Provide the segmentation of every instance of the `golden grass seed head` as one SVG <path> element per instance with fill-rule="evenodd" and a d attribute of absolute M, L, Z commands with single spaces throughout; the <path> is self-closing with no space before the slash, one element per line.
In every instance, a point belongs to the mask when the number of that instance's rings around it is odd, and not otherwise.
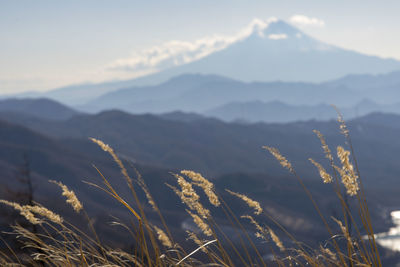
<path fill-rule="evenodd" d="M 156 210 L 157 212 L 158 208 L 153 198 L 147 188 L 143 188 L 144 191 L 149 204 L 150 204 L 150 205 L 155 212 Z"/>
<path fill-rule="evenodd" d="M 271 238 L 276 245 L 281 251 L 285 251 L 285 246 L 284 248 L 283 244 L 279 238 L 271 228 L 269 228 L 269 233 Z"/>
<path fill-rule="evenodd" d="M 172 243 L 169 238 L 164 231 L 156 226 L 153 226 L 157 233 L 157 237 L 162 244 L 166 247 L 168 248 L 172 248 L 173 247 Z"/>
<path fill-rule="evenodd" d="M 186 231 L 186 232 L 188 235 L 188 239 L 190 239 L 195 242 L 195 244 L 199 245 L 199 246 L 203 245 L 203 243 L 200 239 L 195 233 L 190 231 Z"/>
<path fill-rule="evenodd" d="M 201 247 L 201 249 L 204 253 L 208 253 L 207 246 L 204 246 L 204 244 L 208 241 L 204 241 L 200 240 L 200 239 L 195 233 L 190 231 L 186 231 L 186 232 L 188 235 L 188 239 L 192 240 L 197 246 Z"/>
<path fill-rule="evenodd" d="M 328 256 L 329 259 L 334 262 L 338 262 L 337 255 L 328 248 L 324 248 L 321 244 L 320 246 L 320 249 L 321 253 L 327 256 Z"/>
<path fill-rule="evenodd" d="M 45 217 L 49 220 L 53 222 L 58 224 L 62 224 L 63 220 L 61 216 L 53 212 L 42 206 L 33 206 L 25 205 L 26 208 L 30 210 L 30 211 L 39 215 Z"/>
<path fill-rule="evenodd" d="M 138 181 L 139 185 L 145 193 L 146 199 L 147 197 L 148 202 L 154 211 L 158 212 L 159 210 L 158 205 L 157 207 L 156 203 L 153 198 L 148 188 L 141 175 L 138 175 Z"/>
<path fill-rule="evenodd" d="M 194 171 L 187 170 L 183 170 L 182 169 L 181 174 L 185 175 L 191 179 L 195 184 L 202 188 L 204 192 L 207 196 L 211 204 L 217 207 L 220 206 L 220 202 L 217 195 L 215 193 L 214 188 L 214 184 L 205 178 L 199 173 L 194 172 Z"/>
<path fill-rule="evenodd" d="M 106 144 L 102 141 L 98 139 L 94 138 L 89 138 L 91 141 L 95 143 L 102 149 L 106 152 L 113 152 L 113 150 L 110 146 Z"/>
<path fill-rule="evenodd" d="M 335 168 L 339 173 L 341 176 L 342 183 L 343 183 L 346 189 L 348 194 L 351 196 L 355 196 L 359 190 L 358 177 L 355 173 L 353 165 L 350 162 L 349 155 L 350 157 L 350 151 L 345 150 L 343 147 L 339 146 L 337 148 L 337 155 L 342 164 L 342 168 L 339 168 L 335 166 Z"/>
<path fill-rule="evenodd" d="M 52 180 L 49 181 L 59 186 L 62 190 L 62 195 L 66 197 L 67 198 L 66 202 L 72 206 L 74 210 L 78 213 L 83 209 L 83 205 L 82 204 L 76 196 L 76 194 L 65 185 L 63 183 Z"/>
<path fill-rule="evenodd" d="M 346 193 L 351 196 L 356 196 L 359 190 L 359 186 L 357 180 L 346 172 L 346 171 L 341 168 L 334 166 L 334 167 L 338 172 L 340 174 L 342 183 L 345 187 L 346 189 Z"/>
<path fill-rule="evenodd" d="M 193 220 L 195 223 L 206 236 L 212 236 L 212 232 L 209 226 L 201 217 L 196 214 L 193 213 L 188 210 L 186 210 L 191 216 L 193 219 Z"/>
<path fill-rule="evenodd" d="M 256 227 L 257 231 L 255 234 L 256 236 L 257 237 L 265 240 L 268 241 L 267 234 L 268 236 L 268 230 L 263 228 L 252 216 L 248 215 L 244 215 L 240 217 L 246 219 L 247 219 Z"/>
<path fill-rule="evenodd" d="M 269 151 L 278 161 L 281 165 L 283 167 L 289 170 L 290 172 L 294 173 L 294 170 L 291 163 L 281 154 L 277 148 L 269 147 L 267 146 L 263 146 L 263 148 Z"/>
<path fill-rule="evenodd" d="M 198 201 L 200 197 L 199 196 L 193 188 L 192 184 L 186 181 L 182 176 L 175 174 L 175 176 L 180 187 L 181 187 L 181 191 L 184 196 L 194 202 Z"/>
<path fill-rule="evenodd" d="M 35 205 L 36 206 L 26 205 L 21 205 L 17 203 L 4 200 L 0 200 L 0 203 L 2 203 L 9 206 L 14 208 L 14 209 L 19 211 L 21 215 L 25 217 L 30 223 L 35 224 L 40 224 L 44 221 L 38 219 L 34 215 L 34 213 L 46 218 L 55 223 L 60 224 L 64 221 L 63 220 L 62 217 L 58 215 L 44 207 Z"/>
<path fill-rule="evenodd" d="M 11 207 L 20 212 L 20 215 L 26 218 L 30 223 L 35 224 L 41 224 L 42 222 L 42 221 L 35 217 L 31 210 L 29 209 L 25 206 L 21 206 L 20 204 L 13 202 L 12 202 L 5 200 L 0 200 L 0 203 L 2 203 Z"/>
<path fill-rule="evenodd" d="M 348 130 L 345 122 L 341 113 L 338 108 L 334 105 L 331 105 L 335 110 L 337 112 L 338 118 L 337 116 L 337 120 L 339 123 L 339 127 L 342 134 L 347 138 L 349 137 L 349 130 Z"/>
<path fill-rule="evenodd" d="M 350 235 L 347 229 L 340 220 L 337 219 L 333 217 L 332 218 L 338 225 L 342 232 L 342 233 L 346 239 L 347 239 L 350 244 L 352 243 Z"/>
<path fill-rule="evenodd" d="M 89 138 L 92 142 L 96 143 L 99 147 L 110 154 L 119 167 L 122 174 L 129 182 L 131 179 L 125 167 L 122 162 L 111 147 L 102 141 L 95 138 Z"/>
<path fill-rule="evenodd" d="M 333 180 L 332 176 L 326 172 L 322 165 L 310 158 L 310 162 L 318 169 L 320 176 L 322 179 L 324 183 L 331 183 Z"/>
<path fill-rule="evenodd" d="M 245 195 L 243 194 L 237 193 L 227 189 L 225 189 L 227 192 L 239 198 L 245 202 L 248 206 L 254 209 L 254 213 L 257 215 L 259 215 L 261 214 L 263 210 L 261 207 L 260 203 L 256 201 L 251 199 Z"/>
<path fill-rule="evenodd" d="M 321 143 L 322 148 L 324 152 L 326 158 L 333 162 L 333 157 L 331 151 L 328 146 L 324 137 L 321 132 L 317 130 L 313 130 L 313 131 L 318 137 Z"/>
<path fill-rule="evenodd" d="M 342 134 L 346 136 L 347 138 L 349 135 L 349 131 L 345 122 L 341 114 L 339 112 L 338 117 L 338 119 L 337 119 L 340 125 L 339 127 Z"/>
<path fill-rule="evenodd" d="M 204 218 L 204 219 L 211 216 L 211 215 L 210 211 L 203 206 L 200 202 L 200 198 L 199 196 L 193 188 L 192 184 L 187 181 L 181 176 L 177 174 L 174 174 L 180 187 L 181 187 L 181 191 L 175 191 L 181 199 L 183 203 L 185 203 L 189 208 L 190 209 L 197 212 L 200 216 Z"/>

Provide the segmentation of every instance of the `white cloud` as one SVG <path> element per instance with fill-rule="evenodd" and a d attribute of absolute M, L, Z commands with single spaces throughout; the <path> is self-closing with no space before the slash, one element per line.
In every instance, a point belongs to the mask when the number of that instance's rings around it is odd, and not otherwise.
<path fill-rule="evenodd" d="M 287 34 L 272 34 L 268 35 L 268 38 L 272 40 L 279 40 L 286 39 L 288 38 Z"/>
<path fill-rule="evenodd" d="M 290 17 L 289 22 L 290 20 L 290 22 L 299 26 L 306 26 L 323 27 L 325 26 L 325 22 L 321 19 L 313 17 L 314 18 L 303 15 L 297 14 Z"/>
<path fill-rule="evenodd" d="M 175 40 L 141 51 L 135 52 L 129 57 L 116 60 L 106 67 L 110 70 L 136 72 L 150 69 L 154 71 L 176 65 L 184 64 L 204 57 L 212 53 L 223 49 L 233 43 L 244 39 L 250 35 L 256 32 L 259 36 L 263 36 L 263 30 L 268 27 L 269 23 L 278 21 L 276 18 L 271 18 L 266 20 L 254 19 L 251 23 L 241 30 L 235 35 L 231 36 L 215 35 L 199 39 L 191 42 Z"/>

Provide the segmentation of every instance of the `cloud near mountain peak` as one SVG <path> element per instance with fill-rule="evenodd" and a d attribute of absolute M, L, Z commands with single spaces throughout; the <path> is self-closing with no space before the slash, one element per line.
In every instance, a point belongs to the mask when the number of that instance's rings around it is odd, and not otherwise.
<path fill-rule="evenodd" d="M 264 20 L 255 18 L 245 27 L 236 34 L 232 36 L 226 36 L 217 34 L 199 39 L 192 42 L 176 40 L 170 41 L 158 46 L 154 46 L 148 49 L 142 51 L 134 52 L 130 57 L 119 59 L 106 66 L 107 70 L 133 72 L 147 70 L 151 70 L 155 71 L 166 68 L 191 62 L 197 60 L 217 51 L 221 50 L 238 41 L 242 40 L 255 33 L 261 36 L 270 23 L 278 21 L 278 19 L 274 17 Z"/>
<path fill-rule="evenodd" d="M 325 24 L 324 20 L 314 17 L 309 17 L 305 15 L 297 14 L 292 16 L 291 16 L 289 20 L 292 23 L 298 26 L 307 26 L 320 27 L 324 27 L 325 25 Z"/>

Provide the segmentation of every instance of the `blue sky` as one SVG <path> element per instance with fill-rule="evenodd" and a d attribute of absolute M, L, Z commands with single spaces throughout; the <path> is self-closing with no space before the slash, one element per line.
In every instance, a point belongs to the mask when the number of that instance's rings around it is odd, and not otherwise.
<path fill-rule="evenodd" d="M 117 70 L 111 66 L 149 55 L 149 49 L 170 48 L 164 44 L 173 41 L 180 41 L 173 49 L 178 54 L 180 49 L 185 49 L 197 40 L 202 40 L 218 35 L 227 38 L 238 34 L 257 18 L 263 20 L 274 17 L 291 22 L 305 32 L 316 38 L 328 43 L 369 54 L 400 59 L 400 36 L 397 31 L 400 24 L 400 1 L 346 1 L 342 0 L 328 1 L 287 0 L 271 1 L 226 1 L 222 0 L 184 1 L 173 0 L 169 1 L 87 0 L 70 0 L 66 1 L 48 0 L 0 0 L 0 93 L 14 93 L 29 90 L 46 90 L 70 84 L 128 78 L 145 73 L 147 70 Z"/>

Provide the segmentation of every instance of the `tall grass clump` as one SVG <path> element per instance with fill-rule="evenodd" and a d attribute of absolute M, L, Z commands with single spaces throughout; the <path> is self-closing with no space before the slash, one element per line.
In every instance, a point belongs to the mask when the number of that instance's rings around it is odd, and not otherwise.
<path fill-rule="evenodd" d="M 325 227 L 330 239 L 316 247 L 310 247 L 296 239 L 280 222 L 266 211 L 261 203 L 242 192 L 237 192 L 227 189 L 219 193 L 212 182 L 198 173 L 188 170 L 172 173 L 175 183 L 166 184 L 177 196 L 196 228 L 186 232 L 186 242 L 178 243 L 169 228 L 167 222 L 140 173 L 135 170 L 132 177 L 123 163 L 113 149 L 101 141 L 93 138 L 90 139 L 111 156 L 119 168 L 133 198 L 133 202 L 126 199 L 119 193 L 99 169 L 95 167 L 103 184 L 86 183 L 102 191 L 126 208 L 132 219 L 129 225 L 116 220 L 111 224 L 120 226 L 129 233 L 129 238 L 136 245 L 130 250 L 117 249 L 104 244 L 93 226 L 84 206 L 73 191 L 59 181 L 49 181 L 61 189 L 63 195 L 73 211 L 87 220 L 89 231 L 81 229 L 38 203 L 34 205 L 24 205 L 0 199 L 0 203 L 16 210 L 29 222 L 39 227 L 35 232 L 17 224 L 12 226 L 14 235 L 23 245 L 23 250 L 15 251 L 8 245 L 8 250 L 0 252 L 0 266 L 378 266 L 382 266 L 364 190 L 348 129 L 340 114 L 339 117 L 340 129 L 345 138 L 346 147 L 340 145 L 334 150 L 330 149 L 322 133 L 314 131 L 321 143 L 323 158 L 328 161 L 330 168 L 326 169 L 315 159 L 309 159 L 326 186 L 331 186 L 336 195 L 342 211 L 341 217 L 326 217 L 321 211 L 317 202 L 289 160 L 276 148 L 268 146 L 263 147 L 299 182 Z M 232 209 L 225 198 L 242 203 L 248 207 L 248 211 L 242 214 Z M 238 235 L 238 240 L 234 241 L 219 222 L 224 219 Z M 156 223 L 149 219 L 145 211 L 147 204 L 159 218 Z M 268 258 L 260 250 L 260 245 L 255 243 L 258 238 L 269 252 Z M 357 203 L 357 211 L 353 213 L 349 206 L 349 197 Z M 147 198 L 146 202 L 139 198 L 138 189 Z M 273 223 L 268 225 L 262 222 L 267 220 Z"/>

